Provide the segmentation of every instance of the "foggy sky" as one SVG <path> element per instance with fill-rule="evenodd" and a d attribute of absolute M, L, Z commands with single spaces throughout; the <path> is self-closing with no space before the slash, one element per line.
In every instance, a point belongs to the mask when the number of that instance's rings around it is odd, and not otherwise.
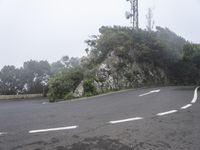
<path fill-rule="evenodd" d="M 106 26 L 119 25 L 126 26 L 130 25 L 128 20 L 125 19 L 124 15 L 126 11 L 130 9 L 129 3 L 125 0 L 83 0 L 79 1 L 67 0 L 0 0 L 0 69 L 5 65 L 9 65 L 22 66 L 23 62 L 31 59 L 36 60 L 47 60 L 51 62 L 59 60 L 61 57 L 66 55 L 79 57 L 85 55 L 86 44 L 83 42 L 91 35 L 98 34 L 98 30 L 102 25 Z M 155 25 L 169 28 L 178 34 L 190 41 L 200 43 L 200 0 L 192 0 L 188 1 L 180 0 L 139 0 L 140 27 L 145 28 L 146 24 L 146 20 L 145 16 L 149 7 L 153 9 L 154 15 Z"/>

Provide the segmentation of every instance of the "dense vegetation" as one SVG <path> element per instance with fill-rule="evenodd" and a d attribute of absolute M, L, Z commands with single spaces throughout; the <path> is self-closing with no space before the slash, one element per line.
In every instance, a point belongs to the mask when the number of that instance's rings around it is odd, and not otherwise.
<path fill-rule="evenodd" d="M 87 55 L 79 59 L 77 58 L 69 58 L 67 55 L 60 60 L 50 65 L 47 61 L 33 61 L 25 62 L 23 67 L 19 69 L 12 66 L 5 66 L 0 73 L 0 94 L 36 93 L 41 92 L 48 86 L 48 95 L 51 102 L 61 99 L 70 99 L 74 97 L 74 92 L 81 82 L 84 89 L 83 96 L 89 96 L 99 94 L 97 83 L 102 83 L 102 88 L 101 92 L 105 92 L 107 90 L 113 90 L 117 89 L 150 85 L 195 85 L 200 83 L 200 45 L 191 43 L 187 41 L 173 32 L 166 28 L 158 27 L 157 26 L 156 31 L 136 30 L 126 27 L 115 26 L 113 27 L 101 27 L 99 30 L 99 35 L 92 36 L 90 39 L 86 40 L 88 47 L 86 50 Z M 105 83 L 105 79 L 98 75 L 99 74 L 98 70 L 102 64 L 106 64 L 111 69 L 107 71 L 109 77 L 113 77 L 113 80 L 117 80 L 117 84 L 112 87 Z M 127 83 L 126 85 L 121 85 L 119 80 L 123 78 Z"/>

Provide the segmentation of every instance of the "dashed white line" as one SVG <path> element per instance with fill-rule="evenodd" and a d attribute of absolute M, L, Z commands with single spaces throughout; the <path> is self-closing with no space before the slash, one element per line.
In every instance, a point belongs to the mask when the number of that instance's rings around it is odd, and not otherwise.
<path fill-rule="evenodd" d="M 68 130 L 75 129 L 79 127 L 80 126 L 69 126 L 67 127 L 52 128 L 46 129 L 32 130 L 28 132 L 30 133 L 35 133 L 48 132 L 53 131 Z M 108 123 L 112 124 L 116 124 L 126 122 L 134 121 L 138 120 L 142 120 L 145 118 L 141 117 L 136 117 L 134 118 L 130 118 L 121 120 L 111 121 Z M 197 95 L 198 90 L 200 87 L 197 87 L 194 92 L 194 96 L 191 102 L 192 103 L 192 104 L 189 104 L 186 105 L 180 108 L 183 109 L 181 110 L 186 109 L 190 107 L 195 103 L 197 102 L 198 94 Z M 177 110 L 172 110 L 170 111 L 159 113 L 158 112 L 157 116 L 162 116 L 175 113 L 179 111 Z M 148 95 L 153 93 L 157 93 L 160 92 L 160 89 L 152 91 L 150 91 L 150 92 L 139 95 L 139 97 Z M 0 136 L 6 135 L 8 133 L 4 132 L 0 132 Z M 41 103 L 44 104 L 46 104 L 46 102 Z"/>
<path fill-rule="evenodd" d="M 162 116 L 174 113 L 178 112 L 178 110 L 173 110 L 169 111 L 156 114 L 158 115 L 156 116 Z"/>
<path fill-rule="evenodd" d="M 183 109 L 181 110 L 186 109 L 192 106 L 192 104 L 188 104 L 180 108 Z"/>
<path fill-rule="evenodd" d="M 113 124 L 115 124 L 120 123 L 133 121 L 145 119 L 141 117 L 137 117 L 135 118 L 130 118 L 122 120 L 111 121 L 108 123 Z"/>
<path fill-rule="evenodd" d="M 0 136 L 6 135 L 8 133 L 4 132 L 0 132 Z"/>
<path fill-rule="evenodd" d="M 159 93 L 160 91 L 160 89 L 156 90 L 154 90 L 147 93 L 145 93 L 138 96 L 140 97 L 144 96 L 154 93 Z"/>
<path fill-rule="evenodd" d="M 78 128 L 78 126 L 68 126 L 70 127 L 66 127 L 52 128 L 46 129 L 32 130 L 28 132 L 30 133 L 38 133 L 45 132 L 56 131 L 65 130 L 69 130 Z"/>
<path fill-rule="evenodd" d="M 196 103 L 198 96 L 197 92 L 200 87 L 197 87 L 194 92 L 194 96 L 191 102 L 192 103 L 194 103 L 192 104 Z"/>

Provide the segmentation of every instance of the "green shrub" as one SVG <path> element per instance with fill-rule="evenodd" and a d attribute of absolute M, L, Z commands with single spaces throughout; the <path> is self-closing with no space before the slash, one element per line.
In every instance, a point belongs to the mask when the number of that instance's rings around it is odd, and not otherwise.
<path fill-rule="evenodd" d="M 95 95 L 91 92 L 86 92 L 85 95 L 86 97 L 90 97 Z"/>
<path fill-rule="evenodd" d="M 95 76 L 94 79 L 96 82 L 105 82 L 106 78 L 105 80 L 104 78 L 99 76 Z"/>
<path fill-rule="evenodd" d="M 55 102 L 64 99 L 66 95 L 70 93 L 70 92 L 75 90 L 75 89 L 83 79 L 83 71 L 80 69 L 69 69 L 67 70 L 62 72 L 53 77 L 49 80 L 49 86 L 48 97 L 50 102 Z"/>
<path fill-rule="evenodd" d="M 97 93 L 96 88 L 93 84 L 93 80 L 85 80 L 83 84 L 84 90 L 84 95 L 89 97 L 90 96 L 96 95 Z"/>
<path fill-rule="evenodd" d="M 74 98 L 73 92 L 69 92 L 71 93 L 66 94 L 64 98 L 64 100 L 69 100 Z"/>

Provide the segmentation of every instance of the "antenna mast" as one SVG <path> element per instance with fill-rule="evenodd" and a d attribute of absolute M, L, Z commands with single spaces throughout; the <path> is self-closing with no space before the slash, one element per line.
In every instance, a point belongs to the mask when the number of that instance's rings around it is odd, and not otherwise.
<path fill-rule="evenodd" d="M 138 29 L 139 27 L 139 15 L 138 6 L 139 8 L 138 4 L 138 0 L 126 0 L 130 2 L 131 6 L 131 11 L 130 12 L 126 12 L 126 17 L 128 20 L 129 18 L 133 27 L 133 29 Z"/>

